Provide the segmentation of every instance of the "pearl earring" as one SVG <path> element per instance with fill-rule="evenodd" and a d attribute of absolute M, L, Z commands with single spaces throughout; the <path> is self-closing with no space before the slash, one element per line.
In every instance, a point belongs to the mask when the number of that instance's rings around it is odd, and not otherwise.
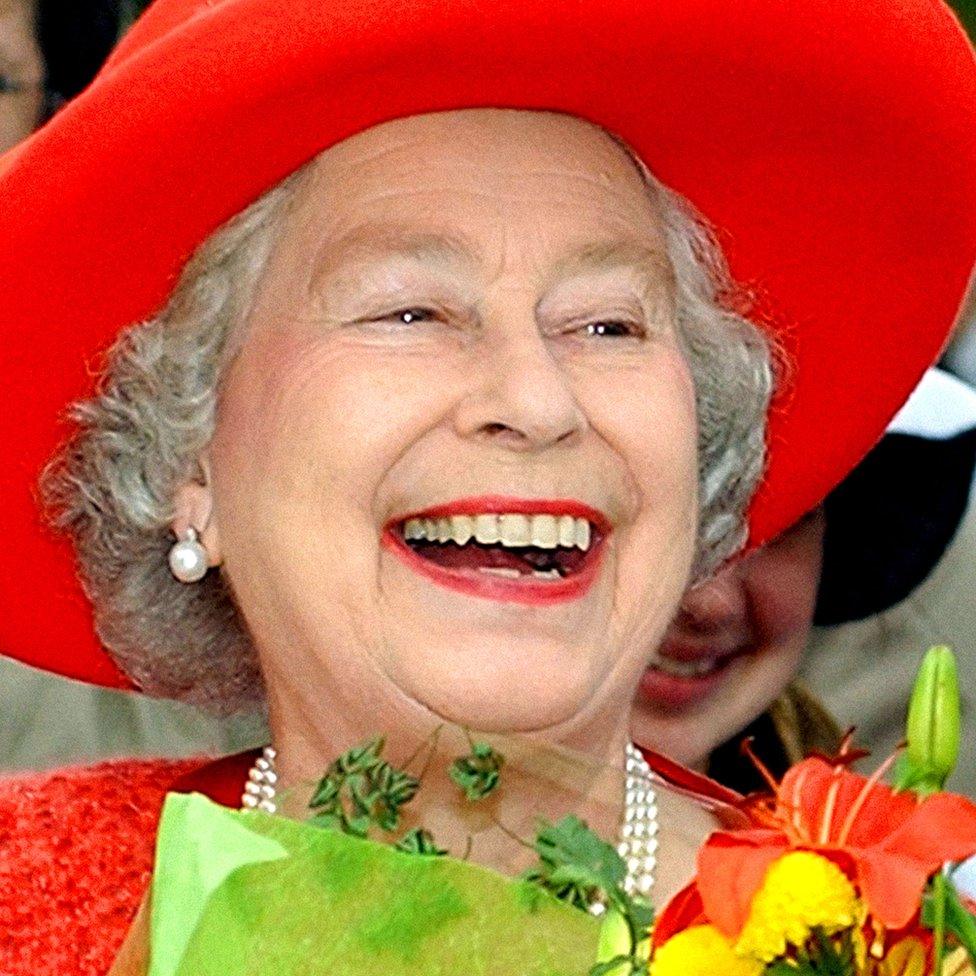
<path fill-rule="evenodd" d="M 206 550 L 198 540 L 197 531 L 191 527 L 179 536 L 179 540 L 170 549 L 168 558 L 169 566 L 174 577 L 178 580 L 185 583 L 193 583 L 199 581 L 208 571 L 208 560 Z"/>

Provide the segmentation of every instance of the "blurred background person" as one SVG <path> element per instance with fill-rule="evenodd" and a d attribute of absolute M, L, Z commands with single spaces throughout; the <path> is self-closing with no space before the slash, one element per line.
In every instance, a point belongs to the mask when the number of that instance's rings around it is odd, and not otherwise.
<path fill-rule="evenodd" d="M 45 68 L 36 29 L 36 18 L 32 0 L 0 0 L 0 151 L 10 148 L 31 132 L 43 118 L 45 100 Z"/>
<path fill-rule="evenodd" d="M 960 323 L 945 355 L 944 366 L 976 389 L 976 295 L 971 295 L 970 300 L 960 319 Z"/>
<path fill-rule="evenodd" d="M 961 761 L 953 779 L 954 789 L 976 795 L 976 523 L 976 392 L 942 371 L 931 371 L 879 444 L 823 505 L 766 547 L 725 568 L 711 580 L 689 591 L 666 639 L 645 673 L 634 709 L 632 730 L 635 741 L 667 752 L 743 792 L 762 786 L 751 763 L 739 753 L 742 738 L 754 735 L 756 752 L 777 773 L 812 749 L 833 751 L 842 729 L 857 724 L 857 742 L 883 758 L 903 737 L 907 704 L 918 663 L 929 644 L 949 643 L 959 654 L 964 716 Z"/>
<path fill-rule="evenodd" d="M 93 77 L 117 40 L 121 16 L 120 0 L 0 0 L 0 151 L 8 149 L 27 136 L 62 104 L 80 92 Z"/>

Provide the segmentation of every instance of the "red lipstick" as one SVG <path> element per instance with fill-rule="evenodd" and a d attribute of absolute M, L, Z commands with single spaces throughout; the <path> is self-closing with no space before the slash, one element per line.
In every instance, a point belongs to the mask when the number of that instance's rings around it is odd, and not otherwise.
<path fill-rule="evenodd" d="M 597 578 L 606 539 L 612 529 L 609 519 L 601 512 L 576 500 L 566 499 L 531 499 L 497 495 L 484 495 L 464 498 L 401 515 L 387 523 L 381 536 L 381 544 L 419 574 L 446 588 L 480 598 L 538 606 L 564 602 L 581 598 L 591 587 Z M 527 575 L 521 579 L 511 579 L 494 576 L 476 570 L 445 567 L 418 555 L 404 540 L 397 528 L 411 518 L 436 518 L 454 515 L 476 515 L 481 514 L 532 514 L 567 515 L 588 520 L 596 530 L 594 539 L 577 569 L 568 577 L 557 580 L 543 580 Z"/>

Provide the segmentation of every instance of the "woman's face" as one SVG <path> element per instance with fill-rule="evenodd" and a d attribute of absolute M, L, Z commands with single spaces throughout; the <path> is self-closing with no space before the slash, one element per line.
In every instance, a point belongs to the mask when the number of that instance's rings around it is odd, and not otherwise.
<path fill-rule="evenodd" d="M 700 765 L 718 745 L 736 735 L 776 699 L 795 675 L 811 629 L 822 561 L 823 514 L 820 508 L 764 548 L 722 570 L 713 580 L 691 590 L 641 681 L 632 715 L 632 733 L 636 743 L 663 751 L 686 764 Z"/>
<path fill-rule="evenodd" d="M 28 136 L 40 122 L 43 108 L 44 65 L 35 34 L 35 5 L 33 0 L 0 0 L 0 152 L 10 148 Z"/>
<path fill-rule="evenodd" d="M 649 645 L 659 641 L 686 584 L 696 529 L 696 422 L 692 384 L 674 332 L 671 276 L 655 203 L 626 155 L 598 128 L 566 116 L 504 110 L 471 110 L 402 119 L 361 133 L 322 154 L 298 189 L 258 291 L 240 351 L 224 382 L 215 437 L 208 453 L 215 507 L 203 540 L 229 580 L 259 649 L 274 714 L 298 704 L 345 721 L 358 712 L 371 727 L 389 727 L 392 712 L 411 711 L 486 730 L 562 730 L 561 741 L 619 733 Z"/>

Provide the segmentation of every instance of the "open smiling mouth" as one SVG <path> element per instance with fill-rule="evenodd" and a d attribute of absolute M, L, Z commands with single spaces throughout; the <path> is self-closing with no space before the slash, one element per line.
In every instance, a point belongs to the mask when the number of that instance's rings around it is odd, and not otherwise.
<path fill-rule="evenodd" d="M 518 513 L 438 514 L 434 511 L 395 522 L 384 536 L 384 543 L 418 572 L 441 585 L 477 596 L 520 602 L 535 603 L 574 598 L 586 591 L 594 580 L 608 528 L 585 516 L 566 513 Z"/>

